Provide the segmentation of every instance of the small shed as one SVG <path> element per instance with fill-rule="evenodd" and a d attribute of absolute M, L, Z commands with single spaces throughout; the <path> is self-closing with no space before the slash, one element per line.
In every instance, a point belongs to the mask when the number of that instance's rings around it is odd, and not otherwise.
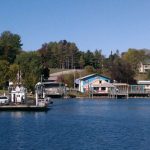
<path fill-rule="evenodd" d="M 14 103 L 25 103 L 26 99 L 26 95 L 27 91 L 26 88 L 22 87 L 24 86 L 17 85 L 19 86 L 16 86 L 14 90 L 11 91 L 11 102 Z"/>

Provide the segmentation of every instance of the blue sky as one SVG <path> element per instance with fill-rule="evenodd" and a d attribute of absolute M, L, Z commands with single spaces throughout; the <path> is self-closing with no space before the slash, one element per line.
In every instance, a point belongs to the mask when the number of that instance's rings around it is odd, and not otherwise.
<path fill-rule="evenodd" d="M 75 42 L 79 49 L 82 51 L 90 50 L 93 51 L 96 49 L 102 49 L 102 53 L 105 55 L 109 55 L 111 50 L 115 52 L 117 49 L 121 52 L 126 51 L 130 48 L 135 48 L 137 49 L 146 48 L 150 49 L 150 0 L 0 0 L 0 33 L 7 30 L 20 35 L 22 40 L 24 50 L 36 50 L 40 48 L 43 43 L 53 41 L 58 41 L 66 39 L 66 40 L 71 42 Z"/>

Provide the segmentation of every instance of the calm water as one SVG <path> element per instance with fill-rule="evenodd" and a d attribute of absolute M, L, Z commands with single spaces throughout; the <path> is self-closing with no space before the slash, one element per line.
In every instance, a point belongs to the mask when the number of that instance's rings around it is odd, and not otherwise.
<path fill-rule="evenodd" d="M 27 112 L 0 112 L 0 150 L 150 150 L 150 100 L 148 99 L 145 100 L 141 99 L 135 99 L 133 100 L 60 100 L 54 101 L 54 103 L 51 110 L 46 113 L 42 112 L 31 113 Z"/>

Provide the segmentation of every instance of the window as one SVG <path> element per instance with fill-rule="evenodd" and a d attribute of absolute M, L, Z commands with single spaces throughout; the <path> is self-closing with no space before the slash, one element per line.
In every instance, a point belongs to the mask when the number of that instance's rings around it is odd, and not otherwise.
<path fill-rule="evenodd" d="M 6 99 L 8 98 L 4 96 L 3 98 L 1 95 L 0 99 Z"/>
<path fill-rule="evenodd" d="M 148 72 L 150 70 L 146 69 L 145 68 L 145 72 Z"/>
<path fill-rule="evenodd" d="M 106 90 L 106 87 L 101 87 L 101 90 L 104 91 Z"/>
<path fill-rule="evenodd" d="M 99 87 L 94 87 L 94 90 L 97 91 L 99 90 Z"/>
<path fill-rule="evenodd" d="M 143 67 L 147 68 L 149 66 L 146 65 Z"/>

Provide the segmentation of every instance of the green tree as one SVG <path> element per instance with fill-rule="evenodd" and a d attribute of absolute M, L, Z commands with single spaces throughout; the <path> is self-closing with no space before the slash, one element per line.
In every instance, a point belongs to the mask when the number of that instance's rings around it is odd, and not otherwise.
<path fill-rule="evenodd" d="M 68 74 L 64 76 L 64 82 L 69 88 L 73 88 L 74 86 L 74 74 Z"/>
<path fill-rule="evenodd" d="M 124 53 L 123 55 L 123 59 L 131 65 L 132 69 L 136 72 L 138 72 L 140 62 L 144 60 L 146 56 L 145 53 L 145 51 L 143 50 L 129 49 L 128 52 Z"/>
<path fill-rule="evenodd" d="M 6 31 L 2 33 L 0 37 L 0 58 L 6 60 L 10 63 L 13 63 L 16 57 L 16 55 L 20 53 L 21 52 L 21 48 L 22 44 L 21 43 L 21 39 L 19 35 L 18 34 L 14 34 L 9 31 Z"/>
<path fill-rule="evenodd" d="M 119 58 L 114 59 L 112 63 L 111 70 L 110 69 L 111 73 L 110 71 L 111 77 L 111 79 L 115 80 L 119 82 L 126 83 L 135 83 L 135 80 L 134 79 L 135 73 L 132 69 L 130 64 L 118 57 Z"/>
<path fill-rule="evenodd" d="M 86 66 L 85 69 L 85 73 L 86 75 L 96 73 L 96 70 L 91 66 Z"/>
<path fill-rule="evenodd" d="M 79 65 L 81 69 L 83 69 L 85 65 L 85 62 L 84 57 L 85 56 L 81 55 L 79 61 Z"/>
<path fill-rule="evenodd" d="M 55 67 L 59 68 L 68 69 L 72 68 L 73 69 L 76 65 L 79 66 L 78 60 L 79 56 L 79 51 L 75 43 L 72 43 L 65 40 L 62 40 L 58 42 L 51 42 L 43 44 L 41 48 L 38 50 L 39 54 L 41 57 L 43 64 L 47 64 L 48 66 L 53 68 Z"/>
<path fill-rule="evenodd" d="M 95 50 L 94 55 L 94 68 L 99 69 L 102 71 L 103 67 L 103 63 L 104 57 L 102 54 L 102 50 Z"/>
<path fill-rule="evenodd" d="M 26 87 L 30 90 L 34 90 L 34 88 L 35 84 L 39 81 L 42 74 L 42 68 L 43 68 L 42 64 L 41 59 L 37 52 L 24 52 L 17 56 L 16 61 L 16 62 L 19 66 L 20 68 L 22 79 L 22 81 L 21 81 L 25 86 Z"/>
<path fill-rule="evenodd" d="M 0 60 L 0 87 L 2 88 L 3 87 L 4 88 L 5 87 L 5 83 L 9 80 L 9 63 L 5 60 Z"/>
<path fill-rule="evenodd" d="M 94 68 L 94 55 L 89 49 L 85 54 L 84 56 L 85 60 L 85 66 L 93 66 Z"/>
<path fill-rule="evenodd" d="M 15 64 L 11 64 L 9 68 L 9 80 L 13 82 L 14 86 L 15 85 L 20 81 L 18 81 L 20 77 L 18 76 L 20 76 L 19 69 L 19 65 L 14 63 Z"/>

